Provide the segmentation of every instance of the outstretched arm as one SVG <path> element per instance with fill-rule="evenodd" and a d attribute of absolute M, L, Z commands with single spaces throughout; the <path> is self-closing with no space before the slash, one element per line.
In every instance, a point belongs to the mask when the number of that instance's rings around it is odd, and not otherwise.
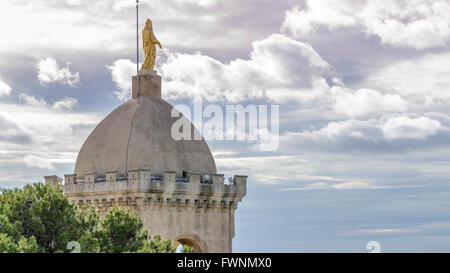
<path fill-rule="evenodd" d="M 152 32 L 152 37 L 153 43 L 157 45 L 162 49 L 162 45 L 161 44 L 156 38 L 154 34 Z"/>
<path fill-rule="evenodd" d="M 162 46 L 160 42 L 155 38 L 156 42 L 155 40 L 155 44 L 157 44 L 162 50 Z"/>

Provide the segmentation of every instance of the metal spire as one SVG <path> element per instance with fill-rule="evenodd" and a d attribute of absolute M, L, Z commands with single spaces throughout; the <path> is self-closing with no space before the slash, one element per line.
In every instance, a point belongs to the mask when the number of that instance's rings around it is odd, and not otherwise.
<path fill-rule="evenodd" d="M 139 99 L 140 91 L 140 85 L 139 64 L 139 34 L 138 30 L 139 24 L 138 16 L 139 16 L 138 10 L 139 0 L 136 0 L 136 46 L 137 44 L 136 51 L 137 49 L 136 54 L 137 59 L 136 61 L 136 65 L 137 77 L 136 75 L 137 81 L 137 96 L 138 104 L 140 104 L 140 97 Z M 133 117 L 131 125 L 126 148 L 125 171 L 125 172 L 128 177 L 128 157 L 130 141 L 133 128 L 136 115 L 137 111 L 136 107 Z"/>
<path fill-rule="evenodd" d="M 138 32 L 139 22 L 139 0 L 136 0 L 136 42 L 137 40 L 136 54 L 137 58 L 136 62 L 137 80 L 137 97 L 139 101 L 140 89 L 140 84 L 139 65 L 139 30 Z"/>

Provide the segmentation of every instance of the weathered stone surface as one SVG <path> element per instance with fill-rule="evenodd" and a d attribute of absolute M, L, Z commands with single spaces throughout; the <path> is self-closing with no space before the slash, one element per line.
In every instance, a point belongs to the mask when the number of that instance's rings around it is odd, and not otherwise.
<path fill-rule="evenodd" d="M 127 207 L 141 215 L 144 220 L 144 226 L 152 234 L 158 234 L 165 238 L 169 238 L 175 241 L 189 244 L 199 252 L 232 252 L 232 247 L 231 243 L 234 236 L 234 213 L 238 204 L 246 194 L 247 176 L 235 176 L 231 184 L 224 184 L 223 175 L 214 175 L 210 184 L 201 183 L 200 175 L 195 174 L 189 175 L 188 179 L 177 179 L 174 172 L 165 172 L 162 177 L 154 177 L 149 170 L 133 170 L 128 172 L 128 177 L 117 178 L 113 173 L 108 173 L 110 180 L 97 178 L 95 182 L 79 180 L 74 184 L 66 183 L 64 187 L 64 193 L 70 200 L 81 206 L 88 204 L 98 207 L 103 217 L 111 206 Z M 91 179 L 95 174 L 91 174 L 87 179 Z"/>
<path fill-rule="evenodd" d="M 141 70 L 139 78 L 139 84 L 140 96 L 149 96 L 159 98 L 161 98 L 161 76 L 157 75 L 155 70 Z M 132 76 L 132 98 L 137 99 L 137 76 Z"/>
<path fill-rule="evenodd" d="M 46 184 L 49 184 L 55 186 L 59 185 L 62 181 L 62 178 L 59 177 L 55 175 L 50 175 L 52 176 L 45 176 L 44 179 Z"/>
<path fill-rule="evenodd" d="M 151 77 L 148 84 L 146 80 L 142 81 L 142 94 L 139 99 L 132 98 L 117 108 L 100 123 L 89 136 L 80 150 L 75 167 L 75 173 L 80 179 L 87 173 L 97 172 L 100 176 L 109 171 L 116 171 L 121 175 L 125 174 L 128 169 L 149 168 L 153 174 L 161 175 L 165 171 L 175 171 L 177 175 L 181 176 L 183 171 L 208 174 L 216 174 L 216 166 L 209 148 L 204 140 L 173 140 L 171 133 L 171 127 L 178 117 L 171 117 L 172 106 L 157 96 L 150 95 L 158 92 L 149 90 L 158 88 L 152 85 L 156 81 L 160 82 L 160 77 L 156 75 L 146 75 L 141 77 Z M 192 124 L 192 136 L 199 133 Z"/>

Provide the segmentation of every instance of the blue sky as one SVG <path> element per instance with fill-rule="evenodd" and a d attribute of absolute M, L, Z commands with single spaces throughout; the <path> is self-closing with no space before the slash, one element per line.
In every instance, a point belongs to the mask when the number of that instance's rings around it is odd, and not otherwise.
<path fill-rule="evenodd" d="M 156 68 L 163 78 L 162 97 L 174 105 L 185 104 L 192 106 L 193 97 L 201 97 L 206 104 L 280 104 L 280 146 L 275 152 L 260 152 L 252 142 L 209 141 L 219 172 L 227 175 L 242 174 L 249 176 L 247 194 L 236 213 L 236 236 L 233 242 L 235 252 L 258 251 L 313 252 L 367 252 L 366 243 L 377 240 L 385 252 L 450 251 L 450 183 L 450 76 L 450 2 L 446 0 L 354 1 L 348 0 L 280 1 L 258 0 L 186 0 L 142 1 L 140 19 L 152 18 L 156 36 L 165 49 L 158 51 Z M 98 1 L 76 0 L 58 1 L 54 0 L 8 1 L 0 2 L 0 187 L 14 187 L 42 180 L 43 175 L 72 173 L 77 154 L 84 140 L 101 119 L 130 97 L 131 77 L 135 72 L 135 6 L 132 0 Z"/>

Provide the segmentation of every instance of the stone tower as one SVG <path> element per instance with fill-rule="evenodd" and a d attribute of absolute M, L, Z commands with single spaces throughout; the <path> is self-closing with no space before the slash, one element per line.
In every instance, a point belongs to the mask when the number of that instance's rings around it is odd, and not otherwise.
<path fill-rule="evenodd" d="M 161 77 L 153 70 L 142 70 L 140 77 L 140 95 L 137 97 L 136 76 L 133 77 L 132 98 L 118 107 L 96 126 L 83 145 L 78 155 L 74 173 L 65 175 L 63 188 L 66 196 L 80 206 L 87 204 L 96 206 L 103 216 L 111 206 L 127 207 L 143 216 L 145 228 L 152 234 L 158 234 L 175 242 L 190 245 L 195 252 L 231 252 L 234 233 L 234 214 L 238 204 L 246 194 L 246 176 L 235 175 L 230 183 L 225 183 L 223 174 L 217 174 L 215 162 L 209 148 L 204 140 L 174 140 L 171 135 L 171 128 L 174 121 L 181 117 L 171 117 L 172 106 L 161 98 Z M 60 183 L 57 176 L 46 176 L 46 183 Z M 193 125 L 193 132 L 198 133 Z"/>

